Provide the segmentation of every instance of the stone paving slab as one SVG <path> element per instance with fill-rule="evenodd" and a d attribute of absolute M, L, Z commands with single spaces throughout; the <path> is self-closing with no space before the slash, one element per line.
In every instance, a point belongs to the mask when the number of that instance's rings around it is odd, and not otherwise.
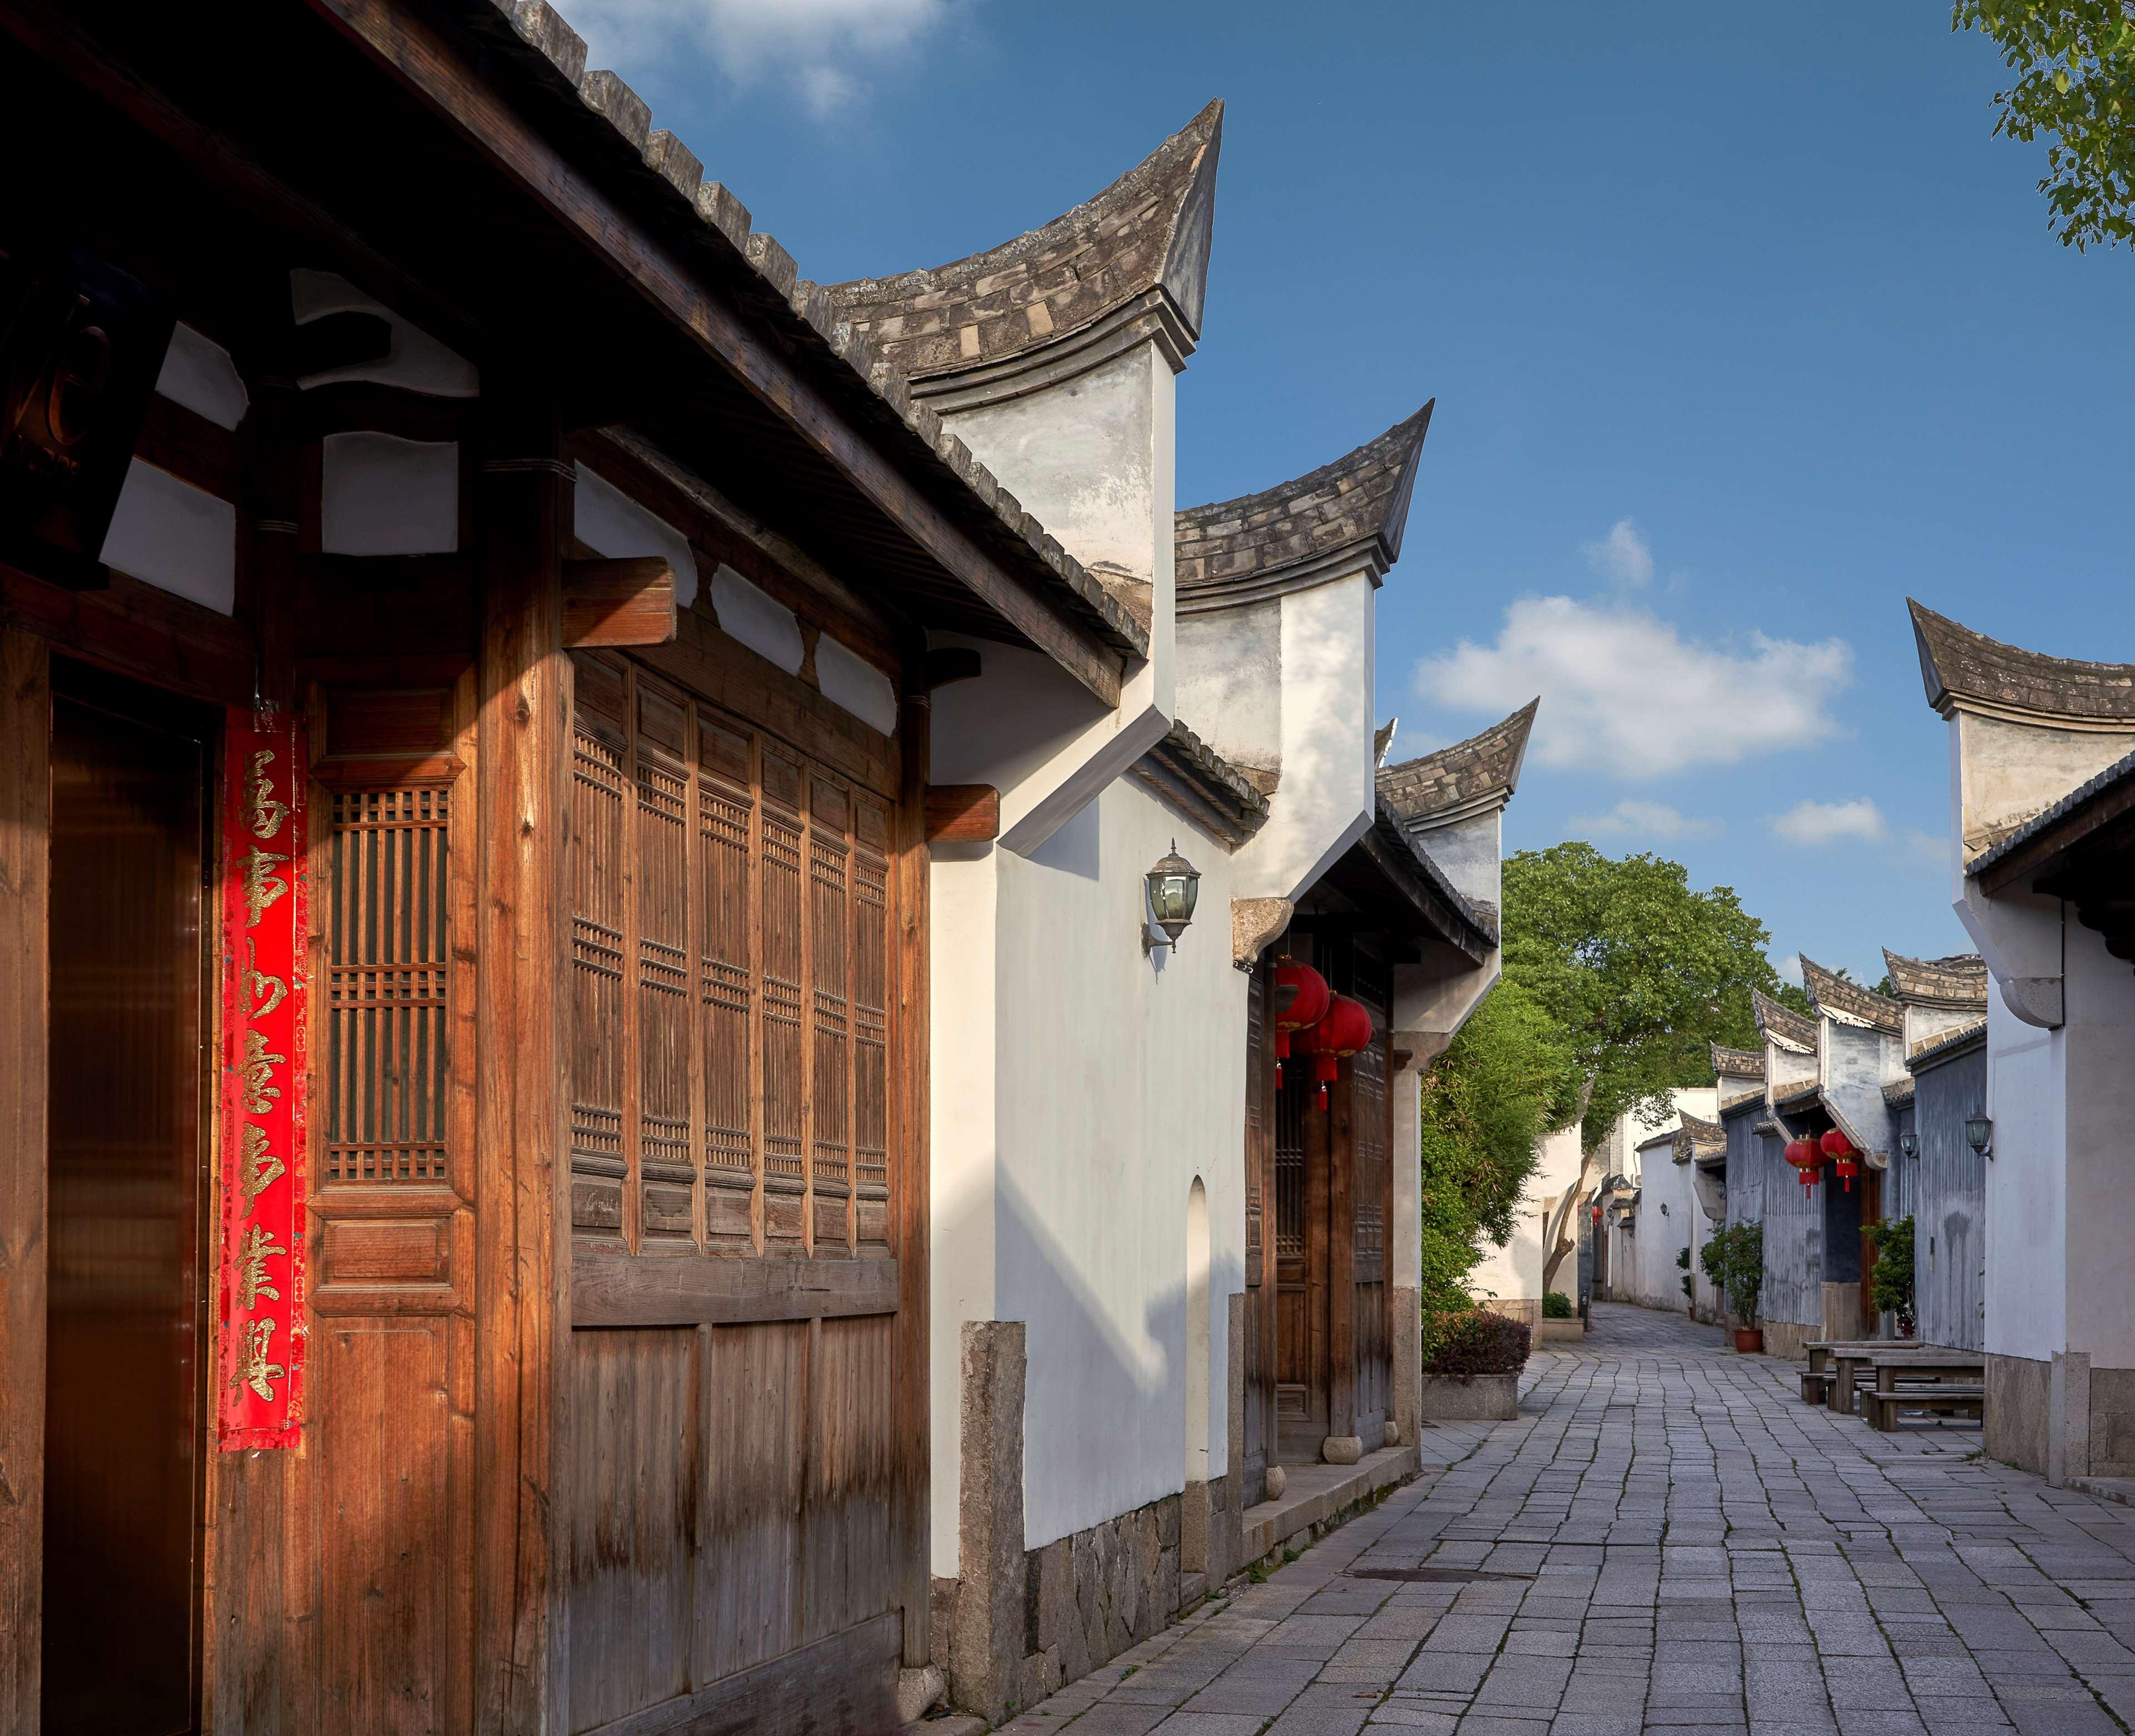
<path fill-rule="evenodd" d="M 1440 1465 L 1266 1578 L 1201 1611 L 1005 1726 L 1022 1736 L 1362 1736 L 1414 1730 L 1447 1736 L 2106 1736 L 2135 1727 L 2135 1511 L 2105 1491 L 2060 1490 L 1980 1457 L 1977 1430 L 1941 1423 L 1882 1434 L 1799 1399 L 1796 1364 L 1727 1352 L 1719 1333 L 1678 1316 L 1598 1303 L 1585 1341 L 1538 1349 L 1524 1379 L 1521 1418 L 1439 1444 Z M 1521 1576 L 1454 1583 L 1358 1578 L 1349 1570 L 1427 1567 Z"/>

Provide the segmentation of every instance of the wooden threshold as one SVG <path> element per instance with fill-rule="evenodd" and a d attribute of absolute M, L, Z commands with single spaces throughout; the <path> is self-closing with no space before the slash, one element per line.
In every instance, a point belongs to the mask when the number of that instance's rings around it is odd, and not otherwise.
<path fill-rule="evenodd" d="M 816 1730 L 887 1731 L 898 1728 L 893 1698 L 903 1637 L 902 1616 L 894 1610 L 690 1694 L 596 1727 L 585 1736 L 787 1736 Z"/>

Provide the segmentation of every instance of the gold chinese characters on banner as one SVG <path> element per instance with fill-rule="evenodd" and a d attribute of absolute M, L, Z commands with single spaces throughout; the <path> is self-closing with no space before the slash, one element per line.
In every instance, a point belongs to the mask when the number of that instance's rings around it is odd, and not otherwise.
<path fill-rule="evenodd" d="M 302 724 L 288 715 L 232 710 L 226 727 L 222 899 L 223 1062 L 220 1123 L 221 1167 L 219 1287 L 218 1438 L 223 1451 L 295 1446 L 303 1420 L 305 1285 L 303 1259 L 305 1104 L 309 991 L 304 951 L 308 929 L 304 833 L 307 764 Z"/>

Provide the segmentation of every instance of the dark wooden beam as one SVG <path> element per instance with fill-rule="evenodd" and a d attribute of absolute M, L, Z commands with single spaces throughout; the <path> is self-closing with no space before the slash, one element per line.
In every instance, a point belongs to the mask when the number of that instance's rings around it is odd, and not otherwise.
<path fill-rule="evenodd" d="M 628 1254 L 622 1249 L 579 1243 L 572 1252 L 572 1321 L 574 1328 L 676 1326 L 792 1320 L 894 1313 L 899 1307 L 900 1275 L 896 1259 L 834 1260 L 711 1259 Z"/>
<path fill-rule="evenodd" d="M 925 685 L 929 691 L 967 680 L 978 678 L 982 672 L 982 656 L 976 648 L 966 647 L 946 647 L 929 650 L 926 654 Z"/>
<path fill-rule="evenodd" d="M 927 841 L 960 843 L 990 841 L 999 836 L 1000 829 L 1000 793 L 995 787 L 985 784 L 929 784 L 926 793 L 926 824 Z"/>
<path fill-rule="evenodd" d="M 566 560 L 563 570 L 564 644 L 569 648 L 642 647 L 671 643 L 677 635 L 676 579 L 671 565 L 665 556 Z"/>
<path fill-rule="evenodd" d="M 1991 897 L 2010 888 L 2054 875 L 2062 857 L 2079 846 L 2092 843 L 2135 811 L 2135 777 L 2129 777 L 2041 832 L 1977 877 L 1982 890 Z M 2036 890 L 2047 890 L 2042 883 Z"/>

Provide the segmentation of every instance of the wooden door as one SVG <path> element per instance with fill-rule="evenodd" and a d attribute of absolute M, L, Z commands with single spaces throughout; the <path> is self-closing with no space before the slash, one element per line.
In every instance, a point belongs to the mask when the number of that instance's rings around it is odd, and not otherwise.
<path fill-rule="evenodd" d="M 1374 1018 L 1375 1040 L 1349 1061 L 1349 1109 L 1345 1157 L 1351 1171 L 1352 1279 L 1354 1289 L 1353 1313 L 1355 1428 L 1369 1451 L 1379 1444 L 1391 1404 L 1392 1376 L 1386 1262 L 1386 1229 L 1390 1204 L 1390 1022 L 1385 1008 L 1366 993 L 1358 996 Z"/>
<path fill-rule="evenodd" d="M 888 1721 L 899 1658 L 925 1643 L 927 1584 L 922 1543 L 926 1383 L 919 1303 L 915 1081 L 924 1064 L 913 961 L 923 948 L 923 851 L 895 745 L 693 621 L 662 667 L 602 652 L 575 657 L 575 756 L 569 872 L 572 930 L 570 1437 L 566 1443 L 571 1731 L 697 1728 L 871 1731 Z M 838 1687 L 796 1695 L 797 1679 Z"/>
<path fill-rule="evenodd" d="M 167 1736 L 198 1728 L 201 1506 L 206 1341 L 202 1266 L 202 914 L 206 730 L 141 691 L 62 666 L 53 707 L 50 952 L 51 969 L 41 1728 L 56 1736 Z"/>
<path fill-rule="evenodd" d="M 1864 1165 L 1855 1185 L 1859 1192 L 1860 1230 L 1860 1282 L 1859 1316 L 1862 1336 L 1875 1337 L 1880 1330 L 1881 1316 L 1873 1302 L 1873 1274 L 1876 1256 L 1870 1233 L 1882 1220 L 1882 1195 L 1883 1173 Z"/>
<path fill-rule="evenodd" d="M 1275 1389 L 1277 1462 L 1286 1464 L 1316 1463 L 1327 1432 L 1326 1314 L 1327 1115 L 1315 1112 L 1308 1064 L 1285 1069 L 1285 1089 L 1276 1094 L 1274 1122 L 1276 1288 Z"/>

